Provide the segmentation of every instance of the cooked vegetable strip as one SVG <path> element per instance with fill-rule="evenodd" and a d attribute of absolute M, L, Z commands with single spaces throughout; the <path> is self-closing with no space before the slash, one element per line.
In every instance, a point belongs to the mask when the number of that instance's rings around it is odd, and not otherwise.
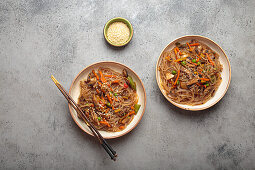
<path fill-rule="evenodd" d="M 169 56 L 166 56 L 165 59 L 171 62 L 171 60 Z"/>
<path fill-rule="evenodd" d="M 106 81 L 106 80 L 102 72 L 99 70 L 100 77 L 102 82 L 105 83 Z"/>
<path fill-rule="evenodd" d="M 99 123 L 106 125 L 109 127 L 111 127 L 111 125 L 106 121 L 99 121 Z"/>
<path fill-rule="evenodd" d="M 122 111 L 120 110 L 122 109 L 117 109 L 113 111 L 116 113 Z"/>
<path fill-rule="evenodd" d="M 101 87 L 102 85 L 102 83 L 98 81 L 98 83 Z"/>
<path fill-rule="evenodd" d="M 184 58 L 180 58 L 174 61 L 177 62 L 182 61 L 187 59 L 187 57 L 182 57 Z"/>
<path fill-rule="evenodd" d="M 186 43 L 189 48 L 189 50 L 193 50 L 192 49 L 189 43 L 188 42 Z"/>
<path fill-rule="evenodd" d="M 175 47 L 174 52 L 177 60 L 178 58 L 177 54 L 178 55 L 177 53 L 177 49 Z"/>
<path fill-rule="evenodd" d="M 180 51 L 178 47 L 176 47 L 176 51 L 179 52 Z"/>
<path fill-rule="evenodd" d="M 133 115 L 131 114 L 135 114 L 135 111 L 131 111 L 131 112 L 127 114 L 123 117 L 121 118 L 124 119 L 128 116 Z"/>
<path fill-rule="evenodd" d="M 110 104 L 112 104 L 112 100 L 109 95 L 110 94 L 107 94 L 108 102 L 109 100 Z"/>
<path fill-rule="evenodd" d="M 193 43 L 195 44 L 190 44 L 190 46 L 199 46 L 201 44 L 197 43 Z"/>
<path fill-rule="evenodd" d="M 135 90 L 136 90 L 136 85 L 132 78 L 133 77 L 128 76 L 127 78 L 129 81 L 130 87 Z"/>
<path fill-rule="evenodd" d="M 96 91 L 99 95 L 100 93 L 100 92 L 97 88 Z"/>
<path fill-rule="evenodd" d="M 199 78 L 202 80 L 206 81 L 210 81 L 210 79 L 204 78 Z"/>
<path fill-rule="evenodd" d="M 105 112 L 106 113 L 108 113 L 110 109 L 109 107 Z"/>
<path fill-rule="evenodd" d="M 135 112 L 136 114 L 139 110 L 141 106 L 142 105 L 137 104 L 135 104 L 134 109 L 135 107 Z"/>
<path fill-rule="evenodd" d="M 110 77 L 108 78 L 117 77 L 114 75 L 104 75 L 104 77 Z"/>
<path fill-rule="evenodd" d="M 121 80 L 114 80 L 112 83 L 112 84 L 117 83 L 121 82 L 119 81 Z"/>
<path fill-rule="evenodd" d="M 124 126 L 120 126 L 119 129 L 124 129 L 125 127 Z"/>
<path fill-rule="evenodd" d="M 97 80 L 99 80 L 99 76 L 96 74 L 95 70 L 92 70 L 92 72 L 95 76 Z"/>
<path fill-rule="evenodd" d="M 174 83 L 174 87 L 175 86 L 178 80 L 180 74 L 180 70 L 178 70 L 177 77 Z"/>
<path fill-rule="evenodd" d="M 211 64 L 214 66 L 214 62 L 212 60 L 209 56 L 207 52 L 206 55 Z"/>

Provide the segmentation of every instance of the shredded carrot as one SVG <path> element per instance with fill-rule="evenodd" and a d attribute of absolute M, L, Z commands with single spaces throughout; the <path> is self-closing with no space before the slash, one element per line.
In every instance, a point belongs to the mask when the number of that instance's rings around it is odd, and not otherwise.
<path fill-rule="evenodd" d="M 120 126 L 119 129 L 124 129 L 124 126 Z"/>
<path fill-rule="evenodd" d="M 201 75 L 202 72 L 202 69 L 198 69 L 198 71 Z"/>
<path fill-rule="evenodd" d="M 175 47 L 174 51 L 176 56 L 176 59 L 178 59 L 177 54 L 177 49 Z"/>
<path fill-rule="evenodd" d="M 214 66 L 214 62 L 212 60 L 209 56 L 207 52 L 206 55 L 211 64 Z"/>
<path fill-rule="evenodd" d="M 106 125 L 109 127 L 111 127 L 109 123 L 106 121 L 99 121 L 99 123 Z"/>
<path fill-rule="evenodd" d="M 195 83 L 199 86 L 205 86 L 199 83 Z"/>
<path fill-rule="evenodd" d="M 169 61 L 171 61 L 169 56 L 166 56 L 165 59 Z"/>
<path fill-rule="evenodd" d="M 210 79 L 206 78 L 200 78 L 201 80 L 206 81 L 210 81 Z"/>
<path fill-rule="evenodd" d="M 180 74 L 180 70 L 178 70 L 177 78 L 176 79 L 174 83 L 174 87 L 175 86 L 178 80 Z"/>
<path fill-rule="evenodd" d="M 197 66 L 197 64 L 192 62 L 191 63 Z"/>
<path fill-rule="evenodd" d="M 178 47 L 176 47 L 177 52 L 179 52 L 179 55 L 183 55 L 182 54 Z"/>
<path fill-rule="evenodd" d="M 182 57 L 184 58 L 180 58 L 174 61 L 177 62 L 182 61 L 186 59 L 188 57 Z"/>
<path fill-rule="evenodd" d="M 98 84 L 102 86 L 102 83 L 98 81 Z"/>
<path fill-rule="evenodd" d="M 108 93 L 107 96 L 107 97 L 110 103 L 111 104 L 112 104 L 112 100 L 109 95 Z"/>
<path fill-rule="evenodd" d="M 116 80 L 112 81 L 112 84 L 117 83 L 119 83 L 120 80 Z"/>
<path fill-rule="evenodd" d="M 97 88 L 96 91 L 99 95 L 100 93 L 100 92 Z"/>
<path fill-rule="evenodd" d="M 105 112 L 106 113 L 108 113 L 110 109 L 109 107 Z"/>
<path fill-rule="evenodd" d="M 189 43 L 187 41 L 186 45 L 187 44 L 190 50 L 192 50 L 192 49 Z"/>
<path fill-rule="evenodd" d="M 99 72 L 101 80 L 103 83 L 107 81 L 106 80 L 102 72 L 99 70 Z"/>
<path fill-rule="evenodd" d="M 92 102 L 91 107 L 94 107 L 94 104 Z"/>
<path fill-rule="evenodd" d="M 135 109 L 132 105 L 131 108 L 133 111 Z"/>
<path fill-rule="evenodd" d="M 108 77 L 112 78 L 113 77 L 117 77 L 114 75 L 104 75 L 104 77 Z"/>
<path fill-rule="evenodd" d="M 113 111 L 116 113 L 122 111 L 120 110 L 122 109 L 117 109 Z"/>
<path fill-rule="evenodd" d="M 113 90 L 110 85 L 110 84 L 107 83 L 107 85 L 110 89 L 112 92 Z"/>
<path fill-rule="evenodd" d="M 133 115 L 131 114 L 135 114 L 135 111 L 131 111 L 131 112 L 125 115 L 122 119 L 124 119 L 128 116 Z"/>
<path fill-rule="evenodd" d="M 178 47 L 176 47 L 177 52 L 179 52 L 180 51 Z"/>
<path fill-rule="evenodd" d="M 95 70 L 92 70 L 92 72 L 95 76 L 97 80 L 99 80 L 99 76 L 96 74 Z"/>
<path fill-rule="evenodd" d="M 190 46 L 199 46 L 199 43 L 192 43 L 194 44 L 190 44 Z"/>

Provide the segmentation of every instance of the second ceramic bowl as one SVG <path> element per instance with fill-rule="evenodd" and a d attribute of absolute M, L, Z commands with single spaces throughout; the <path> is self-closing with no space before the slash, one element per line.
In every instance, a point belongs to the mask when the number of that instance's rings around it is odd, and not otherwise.
<path fill-rule="evenodd" d="M 230 63 L 225 53 L 221 47 L 216 43 L 210 39 L 202 36 L 196 35 L 192 35 L 190 36 L 184 36 L 177 39 L 173 41 L 165 47 L 165 48 L 161 53 L 157 62 L 156 69 L 156 77 L 157 83 L 162 93 L 169 102 L 182 109 L 195 111 L 202 110 L 206 109 L 216 104 L 225 94 L 229 86 L 231 78 L 231 68 Z M 163 56 L 162 54 L 166 51 L 169 51 L 175 47 L 175 43 L 178 42 L 182 44 L 185 43 L 189 42 L 193 39 L 194 39 L 203 43 L 210 47 L 211 49 L 219 54 L 219 60 L 223 67 L 223 71 L 221 73 L 222 81 L 218 89 L 213 97 L 205 103 L 204 104 L 192 106 L 193 105 L 186 105 L 177 103 L 170 99 L 167 95 L 161 84 L 161 80 L 159 70 L 159 64 L 161 63 Z"/>

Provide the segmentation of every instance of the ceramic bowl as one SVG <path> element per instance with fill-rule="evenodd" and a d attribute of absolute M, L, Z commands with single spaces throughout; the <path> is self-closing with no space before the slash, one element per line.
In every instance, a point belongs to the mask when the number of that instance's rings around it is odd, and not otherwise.
<path fill-rule="evenodd" d="M 182 109 L 195 111 L 202 110 L 206 109 L 216 104 L 225 94 L 226 93 L 230 83 L 231 79 L 231 68 L 230 63 L 225 53 L 221 47 L 216 43 L 210 39 L 202 36 L 196 35 L 193 35 L 189 36 L 184 36 L 177 39 L 168 44 L 161 53 L 157 62 L 156 69 L 156 77 L 157 83 L 162 93 L 169 102 Z M 204 104 L 192 106 L 190 105 L 186 105 L 177 103 L 172 100 L 166 95 L 166 91 L 163 88 L 161 84 L 161 80 L 159 70 L 159 64 L 161 63 L 163 56 L 163 52 L 172 50 L 175 46 L 175 42 L 184 43 L 191 41 L 193 39 L 197 40 L 205 44 L 211 48 L 214 51 L 219 54 L 219 58 L 220 62 L 223 66 L 223 70 L 221 73 L 222 81 L 214 96 Z"/>
<path fill-rule="evenodd" d="M 141 80 L 135 72 L 126 66 L 122 64 L 115 62 L 98 62 L 87 67 L 80 72 L 75 78 L 72 83 L 70 88 L 69 93 L 74 100 L 78 103 L 78 99 L 80 94 L 80 81 L 86 79 L 89 73 L 90 72 L 94 69 L 95 70 L 99 68 L 100 67 L 107 67 L 113 69 L 113 70 L 121 73 L 123 69 L 127 70 L 129 75 L 133 78 L 134 82 L 136 82 L 137 89 L 137 93 L 139 97 L 138 103 L 142 105 L 141 106 L 138 112 L 130 123 L 124 130 L 117 132 L 115 132 L 99 131 L 103 137 L 107 139 L 116 138 L 124 135 L 131 131 L 131 130 L 135 128 L 142 118 L 143 115 L 145 110 L 146 104 L 146 93 L 143 84 Z M 71 115 L 73 119 L 80 128 L 85 132 L 93 136 L 92 132 L 90 130 L 87 126 L 82 120 L 77 117 L 77 112 L 73 109 L 71 105 L 69 103 L 69 108 Z"/>
<path fill-rule="evenodd" d="M 131 24 L 127 19 L 119 17 L 115 18 L 110 19 L 105 25 L 104 28 L 104 36 L 106 40 L 110 45 L 118 47 L 124 46 L 128 44 L 131 40 L 133 36 L 133 28 Z M 130 35 L 128 40 L 125 43 L 121 44 L 115 44 L 110 41 L 107 36 L 107 31 L 109 27 L 112 23 L 114 23 L 115 22 L 121 22 L 125 23 L 128 27 L 130 31 Z"/>

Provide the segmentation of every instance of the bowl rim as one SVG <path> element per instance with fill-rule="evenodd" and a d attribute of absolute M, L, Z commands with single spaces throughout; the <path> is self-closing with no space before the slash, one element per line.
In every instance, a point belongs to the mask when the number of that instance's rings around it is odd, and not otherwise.
<path fill-rule="evenodd" d="M 126 19 L 121 17 L 117 17 L 113 18 L 107 21 L 104 27 L 103 31 L 105 40 L 111 45 L 117 47 L 121 47 L 127 45 L 131 40 L 133 36 L 133 27 L 131 23 L 130 24 L 129 20 Z M 105 28 L 109 27 L 107 26 L 115 22 L 118 22 L 115 20 L 120 20 L 129 26 L 130 26 L 129 31 L 130 29 L 130 35 L 128 40 L 123 44 L 115 44 L 111 42 L 108 38 L 106 34 L 107 29 Z"/>
<path fill-rule="evenodd" d="M 222 48 L 214 41 L 207 37 L 199 35 L 184 35 L 186 36 L 182 36 L 175 39 L 165 46 L 165 47 L 161 52 L 158 58 L 156 66 L 156 80 L 159 88 L 161 92 L 168 101 L 177 107 L 185 110 L 196 111 L 203 110 L 207 109 L 211 107 L 217 103 L 223 98 L 227 91 L 229 87 L 231 80 L 231 67 L 230 62 L 226 54 Z M 217 100 L 211 104 L 210 105 L 198 108 L 186 108 L 182 106 L 178 105 L 169 98 L 164 92 L 162 86 L 161 88 L 160 79 L 160 75 L 158 75 L 158 72 L 159 62 L 163 53 L 171 44 L 180 39 L 187 38 L 195 39 L 197 37 L 208 40 L 215 44 L 222 52 L 227 61 L 227 63 L 229 67 L 229 78 L 226 89 L 225 90 Z"/>
<path fill-rule="evenodd" d="M 144 108 L 140 117 L 136 123 L 127 131 L 125 133 L 115 136 L 103 137 L 106 139 L 112 139 L 120 137 L 127 134 L 128 133 L 134 129 L 138 124 L 141 120 L 144 114 L 146 106 L 146 92 L 143 84 L 140 78 L 132 69 L 125 65 L 114 61 L 100 61 L 102 62 L 97 62 L 89 65 L 87 66 L 79 72 L 73 80 L 69 89 L 69 95 L 71 95 L 71 90 L 73 87 L 74 83 L 81 73 L 85 71 L 86 69 L 90 69 L 89 68 L 99 64 L 116 64 L 120 66 L 128 69 L 137 77 L 140 82 L 142 86 L 142 89 L 144 93 Z M 82 130 L 88 134 L 92 136 L 94 136 L 91 132 L 87 131 L 76 119 L 75 115 L 73 114 L 71 110 L 72 106 L 68 103 L 69 111 L 72 117 L 75 122 L 79 127 Z"/>

